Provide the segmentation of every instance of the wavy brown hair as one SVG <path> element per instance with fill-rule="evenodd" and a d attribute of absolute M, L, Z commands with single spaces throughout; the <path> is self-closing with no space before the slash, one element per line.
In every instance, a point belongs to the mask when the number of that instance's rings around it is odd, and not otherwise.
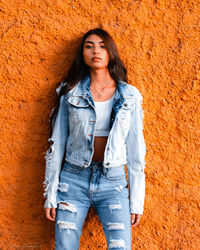
<path fill-rule="evenodd" d="M 55 119 L 57 115 L 60 99 L 61 96 L 65 94 L 73 88 L 77 83 L 85 78 L 89 73 L 89 66 L 85 64 L 83 56 L 83 49 L 84 43 L 87 37 L 93 34 L 95 34 L 102 38 L 102 40 L 103 40 L 109 55 L 109 60 L 108 67 L 111 78 L 117 83 L 118 80 L 121 80 L 127 82 L 127 71 L 124 65 L 119 56 L 117 48 L 112 38 L 107 31 L 106 31 L 101 28 L 94 28 L 96 29 L 89 30 L 83 37 L 79 46 L 78 46 L 76 54 L 74 59 L 67 73 L 66 77 L 63 78 L 63 82 L 64 82 L 68 83 L 62 87 L 56 100 L 56 103 L 54 108 L 50 115 L 50 119 L 49 120 L 51 124 L 51 133 L 52 133 L 54 125 Z"/>

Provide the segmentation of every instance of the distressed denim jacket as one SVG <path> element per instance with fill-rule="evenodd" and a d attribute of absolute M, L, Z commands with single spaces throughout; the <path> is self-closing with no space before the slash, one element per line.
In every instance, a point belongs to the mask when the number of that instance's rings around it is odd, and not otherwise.
<path fill-rule="evenodd" d="M 44 189 L 44 196 L 46 199 L 44 207 L 57 207 L 57 200 L 56 200 L 62 161 L 65 160 L 72 164 L 87 168 L 90 165 L 94 151 L 94 137 L 96 117 L 95 106 L 90 89 L 90 77 L 89 75 L 82 80 L 66 94 L 61 96 L 60 100 L 59 109 L 55 121 L 51 138 L 47 139 L 53 143 L 47 151 L 45 156 L 46 162 L 45 179 L 43 183 Z M 104 153 L 104 169 L 107 170 L 111 178 L 121 178 L 125 172 L 122 167 L 121 172 L 115 171 L 115 167 L 127 165 L 129 187 L 130 213 L 143 214 L 144 201 L 145 195 L 145 160 L 146 148 L 143 133 L 143 123 L 142 96 L 136 87 L 119 80 L 117 86 L 114 96 L 114 100 L 110 122 L 110 129 Z M 60 86 L 56 89 L 57 95 L 64 84 L 68 83 L 62 82 Z"/>

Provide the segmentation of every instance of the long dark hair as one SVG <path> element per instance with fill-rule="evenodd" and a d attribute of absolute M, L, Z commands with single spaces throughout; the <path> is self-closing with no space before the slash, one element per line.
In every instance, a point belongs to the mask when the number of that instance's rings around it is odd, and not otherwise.
<path fill-rule="evenodd" d="M 51 124 L 51 134 L 53 129 L 53 128 L 56 116 L 57 116 L 58 109 L 60 100 L 60 97 L 65 94 L 73 88 L 78 82 L 86 77 L 89 73 L 89 66 L 85 64 L 83 56 L 83 49 L 84 43 L 87 37 L 93 34 L 95 34 L 102 38 L 106 46 L 109 56 L 109 60 L 108 67 L 111 78 L 117 83 L 118 80 L 121 80 L 127 82 L 127 71 L 124 65 L 119 56 L 117 48 L 112 38 L 108 33 L 108 32 L 104 30 L 101 28 L 96 28 L 91 30 L 90 30 L 84 35 L 78 48 L 74 59 L 68 71 L 66 76 L 64 77 L 63 78 L 62 82 L 66 82 L 68 84 L 63 85 L 57 97 L 55 106 L 50 115 L 50 119 L 49 120 Z"/>

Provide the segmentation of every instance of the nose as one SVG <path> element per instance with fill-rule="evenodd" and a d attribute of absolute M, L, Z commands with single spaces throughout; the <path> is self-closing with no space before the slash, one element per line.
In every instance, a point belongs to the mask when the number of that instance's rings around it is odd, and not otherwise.
<path fill-rule="evenodd" d="M 98 49 L 97 51 L 94 51 L 94 54 L 99 54 L 99 53 Z"/>
<path fill-rule="evenodd" d="M 94 54 L 99 54 L 100 52 L 98 47 L 96 45 L 94 48 Z"/>

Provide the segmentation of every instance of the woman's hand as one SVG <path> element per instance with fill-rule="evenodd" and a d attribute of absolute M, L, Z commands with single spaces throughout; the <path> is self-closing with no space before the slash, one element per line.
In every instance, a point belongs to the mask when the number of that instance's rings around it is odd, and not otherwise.
<path fill-rule="evenodd" d="M 56 208 L 44 208 L 45 212 L 46 218 L 52 221 L 55 221 L 56 215 Z"/>
<path fill-rule="evenodd" d="M 131 224 L 134 228 L 136 226 L 140 223 L 141 217 L 141 215 L 139 214 L 131 214 Z"/>

